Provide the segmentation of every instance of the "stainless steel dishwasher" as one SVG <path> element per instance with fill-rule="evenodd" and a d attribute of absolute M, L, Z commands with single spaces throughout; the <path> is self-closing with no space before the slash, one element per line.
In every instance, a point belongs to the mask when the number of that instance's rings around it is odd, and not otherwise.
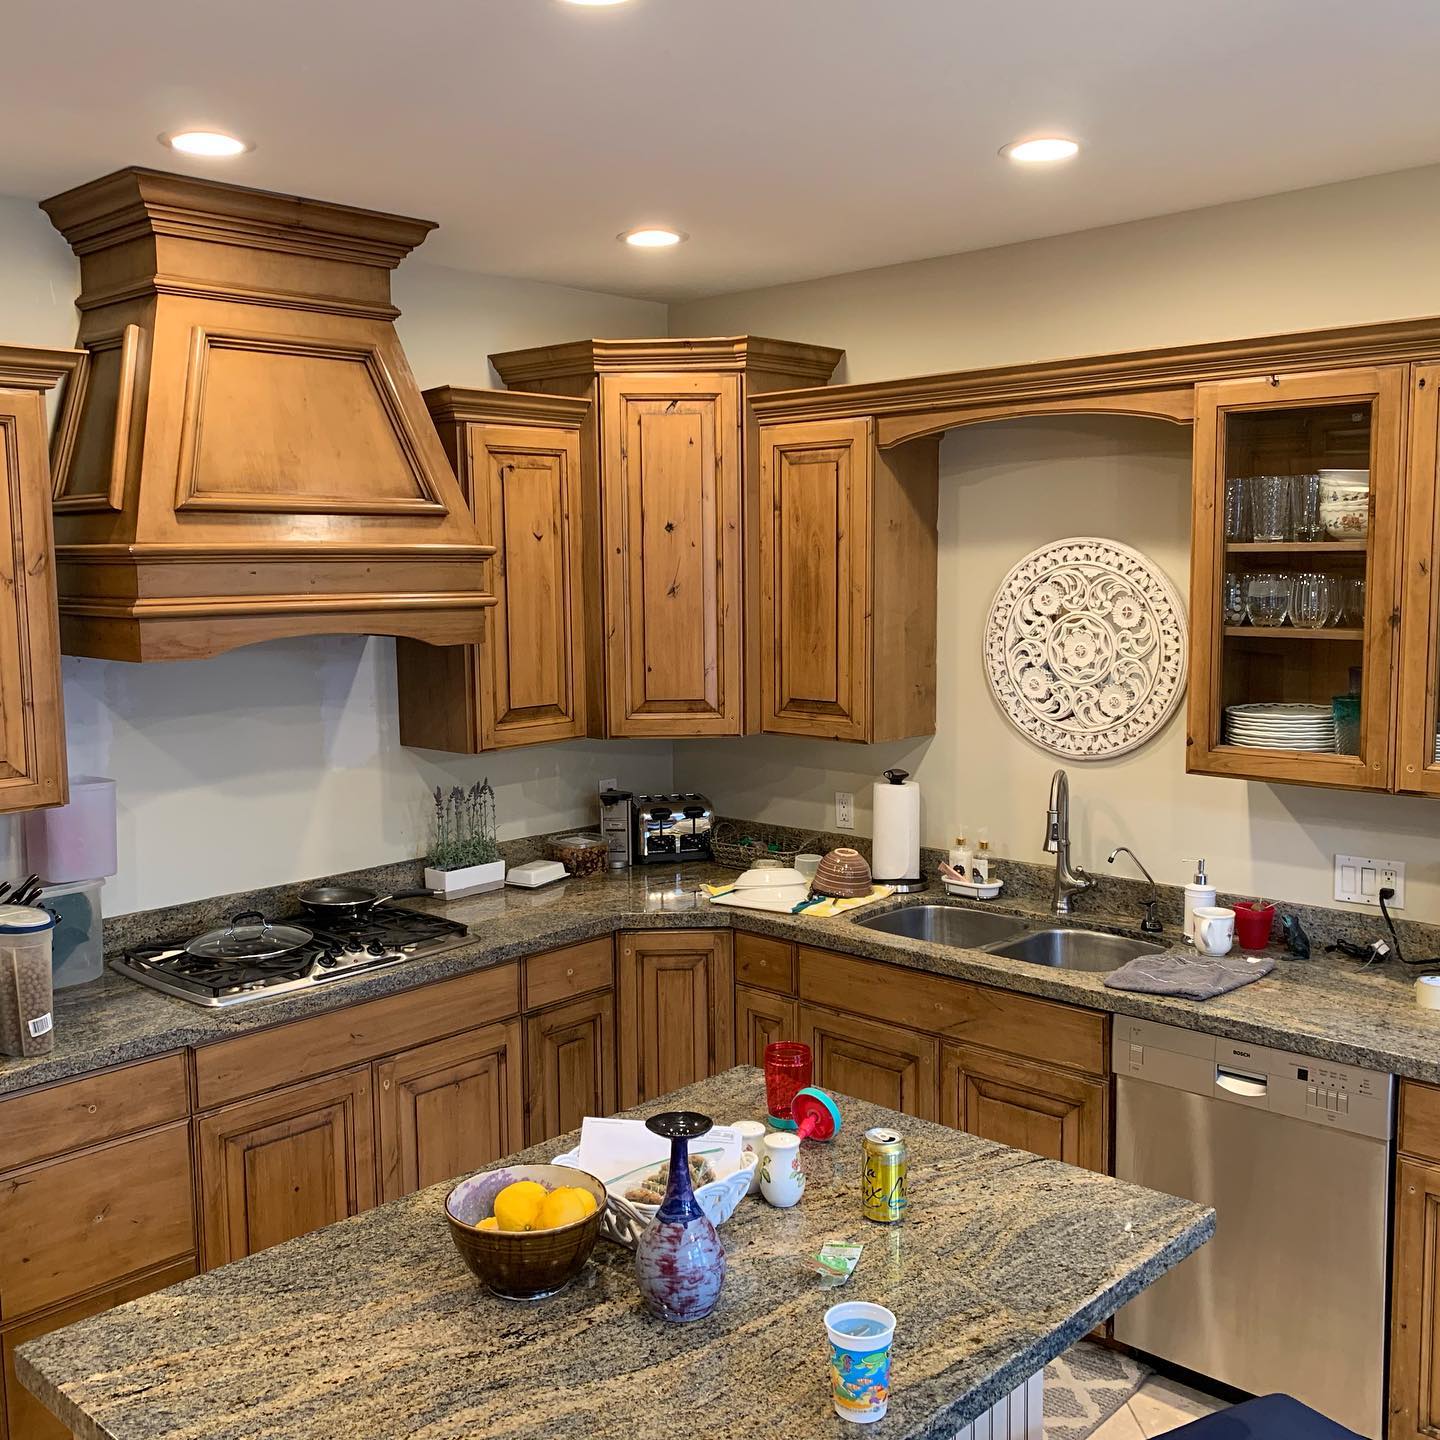
<path fill-rule="evenodd" d="M 1213 1240 L 1116 1314 L 1115 1337 L 1135 1348 L 1248 1392 L 1287 1392 L 1371 1440 L 1384 1435 L 1388 1229 L 1394 1077 L 1263 1047 L 1243 1045 L 1187 1029 L 1117 1017 L 1112 1033 L 1116 1084 L 1116 1174 L 1123 1179 L 1215 1207 L 1218 1226 Z"/>

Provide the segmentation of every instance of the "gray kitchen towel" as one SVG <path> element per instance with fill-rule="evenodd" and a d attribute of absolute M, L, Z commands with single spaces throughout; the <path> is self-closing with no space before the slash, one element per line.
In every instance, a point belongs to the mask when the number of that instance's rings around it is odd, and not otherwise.
<path fill-rule="evenodd" d="M 1236 954 L 1219 957 L 1166 953 L 1161 955 L 1136 957 L 1105 977 L 1106 987 L 1129 991 L 1169 995 L 1199 1000 L 1205 1000 L 1236 989 L 1263 977 L 1274 969 L 1276 961 L 1271 957 Z"/>

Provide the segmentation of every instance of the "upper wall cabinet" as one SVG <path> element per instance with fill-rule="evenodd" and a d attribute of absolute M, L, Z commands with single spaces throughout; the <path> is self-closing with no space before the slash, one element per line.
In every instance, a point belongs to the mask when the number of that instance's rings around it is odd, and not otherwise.
<path fill-rule="evenodd" d="M 1408 478 L 1406 495 L 1404 560 L 1401 580 L 1402 648 L 1398 711 L 1396 789 L 1440 795 L 1440 642 L 1440 364 L 1412 366 Z"/>
<path fill-rule="evenodd" d="M 875 443 L 872 419 L 837 419 L 762 426 L 757 524 L 760 607 L 755 617 L 762 648 L 760 683 L 764 731 L 874 743 L 932 733 L 935 727 L 938 437 L 926 437 L 883 451 Z"/>
<path fill-rule="evenodd" d="M 746 524 L 756 486 L 755 430 L 746 420 L 746 399 L 764 391 L 827 381 L 843 351 L 747 337 L 708 340 L 587 341 L 490 357 L 507 386 L 589 399 L 593 408 L 582 435 L 585 503 L 602 523 L 588 530 L 582 568 L 601 596 L 603 642 L 590 645 L 591 735 L 646 737 L 733 735 L 758 728 L 759 697 L 752 677 L 760 655 L 754 626 L 745 620 L 754 605 L 754 539 Z"/>
<path fill-rule="evenodd" d="M 1398 621 L 1397 576 L 1404 477 L 1402 446 L 1409 376 L 1402 364 L 1205 383 L 1197 387 L 1192 564 L 1192 672 L 1190 677 L 1188 767 L 1194 773 L 1372 789 L 1391 788 L 1394 735 L 1392 696 Z M 1434 526 L 1430 508 L 1414 532 L 1422 571 L 1413 621 L 1426 633 L 1433 588 Z M 1422 705 L 1433 758 L 1434 648 L 1432 636 L 1415 642 L 1417 677 L 1422 695 L 1402 703 Z M 1435 417 L 1432 391 L 1421 391 L 1429 405 L 1429 474 L 1414 471 L 1416 489 L 1433 496 Z"/>
<path fill-rule="evenodd" d="M 0 813 L 59 804 L 68 799 L 50 504 L 50 471 L 47 456 L 44 392 L 75 371 L 84 358 L 76 352 L 0 347 L 0 550 Z"/>
<path fill-rule="evenodd" d="M 277 636 L 338 632 L 404 635 L 444 644 L 477 640 L 481 631 L 488 557 L 436 437 L 395 331 L 389 274 L 433 227 L 430 222 L 140 169 L 126 169 L 48 200 L 43 207 L 80 259 L 79 340 L 88 360 L 70 387 L 54 470 L 60 633 L 67 653 L 135 661 L 200 657 Z"/>
<path fill-rule="evenodd" d="M 582 736 L 587 733 L 585 653 L 587 640 L 599 644 L 598 624 L 589 623 L 582 561 L 586 524 L 594 525 L 581 494 L 580 432 L 590 407 L 586 401 L 555 396 L 445 388 L 425 392 L 426 402 L 476 519 L 482 542 L 495 548 L 492 580 L 498 603 L 488 612 L 482 645 L 438 647 L 402 638 L 397 645 L 401 742 L 406 745 L 469 753 Z"/>

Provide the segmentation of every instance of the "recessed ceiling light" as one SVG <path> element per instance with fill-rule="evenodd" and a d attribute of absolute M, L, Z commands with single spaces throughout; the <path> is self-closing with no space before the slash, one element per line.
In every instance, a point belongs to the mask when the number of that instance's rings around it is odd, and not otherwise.
<path fill-rule="evenodd" d="M 676 245 L 688 238 L 684 233 L 665 227 L 645 226 L 630 230 L 619 235 L 617 239 L 637 248 L 663 248 Z"/>
<path fill-rule="evenodd" d="M 625 3 L 625 0 L 567 0 L 567 3 L 583 6 L 591 6 L 595 7 L 610 6 Z"/>
<path fill-rule="evenodd" d="M 1000 154 L 1018 163 L 1043 163 L 1061 161 L 1074 157 L 1080 149 L 1079 143 L 1071 139 L 1059 137 L 1036 137 L 1006 145 L 1001 149 Z"/>
<path fill-rule="evenodd" d="M 226 158 L 239 155 L 253 148 L 250 144 L 236 137 L 222 132 L 205 130 L 185 130 L 164 134 L 158 137 L 161 143 L 182 154 L 205 158 Z"/>

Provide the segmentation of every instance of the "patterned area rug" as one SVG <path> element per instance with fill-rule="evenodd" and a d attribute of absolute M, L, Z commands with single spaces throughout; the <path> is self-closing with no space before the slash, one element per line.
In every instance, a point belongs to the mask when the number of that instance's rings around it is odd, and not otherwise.
<path fill-rule="evenodd" d="M 1125 1404 L 1151 1372 L 1134 1358 L 1083 1340 L 1046 1366 L 1044 1384 L 1044 1427 L 1046 1440 L 1082 1440 Z"/>

